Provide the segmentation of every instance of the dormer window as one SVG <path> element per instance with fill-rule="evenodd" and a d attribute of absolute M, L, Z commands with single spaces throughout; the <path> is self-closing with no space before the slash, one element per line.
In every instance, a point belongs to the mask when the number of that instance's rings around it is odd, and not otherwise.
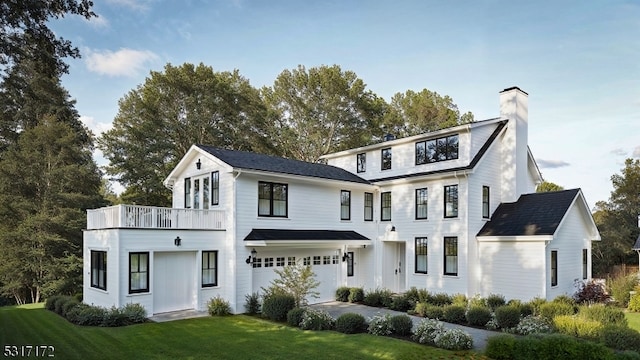
<path fill-rule="evenodd" d="M 391 169 L 392 159 L 392 157 L 391 148 L 386 148 L 381 150 L 381 170 L 387 170 Z"/>
<path fill-rule="evenodd" d="M 361 154 L 357 154 L 357 173 L 361 173 L 366 172 L 366 153 L 359 153 Z"/>
<path fill-rule="evenodd" d="M 449 160 L 458 159 L 458 154 L 459 144 L 458 135 L 456 135 L 416 142 L 415 147 L 415 164 L 418 165 Z"/>

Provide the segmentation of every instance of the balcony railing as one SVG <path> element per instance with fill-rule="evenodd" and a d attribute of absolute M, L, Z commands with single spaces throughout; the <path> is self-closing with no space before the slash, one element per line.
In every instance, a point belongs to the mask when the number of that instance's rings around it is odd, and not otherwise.
<path fill-rule="evenodd" d="M 222 210 L 207 210 L 185 209 L 130 205 L 116 205 L 113 206 L 90 210 L 87 210 L 87 229 L 128 228 L 171 229 L 192 229 L 225 230 L 225 212 Z"/>

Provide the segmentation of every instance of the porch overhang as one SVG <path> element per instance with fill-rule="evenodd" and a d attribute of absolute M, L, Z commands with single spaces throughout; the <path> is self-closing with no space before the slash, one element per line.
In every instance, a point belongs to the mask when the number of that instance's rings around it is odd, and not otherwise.
<path fill-rule="evenodd" d="M 354 231 L 332 230 L 300 230 L 278 229 L 254 229 L 244 238 L 244 245 L 248 247 L 284 247 L 307 248 L 316 248 L 320 247 L 331 248 L 340 248 L 346 245 L 347 247 L 372 245 L 372 241 L 366 237 Z"/>

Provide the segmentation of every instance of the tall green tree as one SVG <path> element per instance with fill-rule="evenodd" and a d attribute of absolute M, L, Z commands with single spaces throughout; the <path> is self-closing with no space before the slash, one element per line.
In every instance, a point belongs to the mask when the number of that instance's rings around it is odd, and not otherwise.
<path fill-rule="evenodd" d="M 394 135 L 398 137 L 405 137 L 424 133 L 468 123 L 473 122 L 474 118 L 473 114 L 469 112 L 461 114 L 452 98 L 448 96 L 442 96 L 436 92 L 424 89 L 419 92 L 408 90 L 403 93 L 397 93 L 391 98 L 390 107 L 384 118 L 383 126 L 386 132 Z"/>
<path fill-rule="evenodd" d="M 546 181 L 541 182 L 536 188 L 536 192 L 547 192 L 560 191 L 565 189 L 563 187 L 552 182 Z"/>
<path fill-rule="evenodd" d="M 270 153 L 270 142 L 264 129 L 266 112 L 258 92 L 237 70 L 232 72 L 216 72 L 209 66 L 184 63 L 180 66 L 166 65 L 163 72 L 152 72 L 142 85 L 131 91 L 119 101 L 119 111 L 114 120 L 112 129 L 104 133 L 98 140 L 98 145 L 110 163 L 105 170 L 127 189 L 121 195 L 122 202 L 161 206 L 168 206 L 171 202 L 169 190 L 161 183 L 193 144 L 206 144 L 231 149 Z"/>
<path fill-rule="evenodd" d="M 597 202 L 594 219 L 601 235 L 602 241 L 594 243 L 593 248 L 594 260 L 594 273 L 604 274 L 610 271 L 613 265 L 626 264 L 637 264 L 637 256 L 631 249 L 640 232 L 638 225 L 638 215 L 640 215 L 640 159 L 627 159 L 620 174 L 614 174 L 611 178 L 613 189 L 608 202 Z"/>
<path fill-rule="evenodd" d="M 379 124 L 386 107 L 385 101 L 366 88 L 365 84 L 353 71 L 344 71 L 337 65 L 315 67 L 308 69 L 300 64 L 297 69 L 285 70 L 278 75 L 272 87 L 263 87 L 262 96 L 269 111 L 272 137 L 279 155 L 306 161 L 315 162 L 321 156 L 328 153 L 366 145 L 379 140 L 383 135 Z"/>
<path fill-rule="evenodd" d="M 67 123 L 47 115 L 36 126 L 22 132 L 17 142 L 8 148 L 0 161 L 0 262 L 0 281 L 3 294 L 11 296 L 19 303 L 40 301 L 41 297 L 55 293 L 72 293 L 81 290 L 82 229 L 86 223 L 86 209 L 97 207 L 103 203 L 100 195 L 101 175 L 92 157 L 91 148 L 79 134 Z"/>

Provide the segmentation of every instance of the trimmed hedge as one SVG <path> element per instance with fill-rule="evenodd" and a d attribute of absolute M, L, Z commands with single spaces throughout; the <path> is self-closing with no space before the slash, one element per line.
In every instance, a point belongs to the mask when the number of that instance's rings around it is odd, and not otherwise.
<path fill-rule="evenodd" d="M 600 334 L 600 330 L 604 327 L 600 322 L 579 317 L 567 315 L 561 315 L 555 317 L 553 321 L 554 326 L 559 333 L 590 340 L 596 340 Z"/>
<path fill-rule="evenodd" d="M 298 308 L 291 309 L 287 314 L 287 323 L 291 326 L 295 327 L 299 327 L 303 317 L 306 310 L 307 309 L 303 308 L 297 307 Z"/>
<path fill-rule="evenodd" d="M 353 334 L 358 333 L 365 332 L 367 328 L 367 324 L 365 318 L 361 314 L 353 313 L 346 313 L 341 315 L 336 319 L 335 326 L 335 330 L 342 333 L 349 334 Z"/>
<path fill-rule="evenodd" d="M 262 308 L 262 314 L 269 319 L 275 321 L 285 321 L 287 317 L 287 313 L 295 307 L 295 299 L 293 296 L 286 294 L 272 294 L 264 298 Z"/>
<path fill-rule="evenodd" d="M 567 335 L 557 334 L 549 335 L 534 335 L 516 338 L 510 335 L 502 335 L 491 337 L 488 340 L 485 355 L 493 359 L 500 360 L 512 359 L 525 360 L 553 360 L 557 359 L 570 360 L 606 360 L 615 358 L 613 351 L 601 344 L 581 340 Z"/>
<path fill-rule="evenodd" d="M 627 321 L 623 310 L 618 308 L 597 304 L 599 305 L 588 306 L 581 306 L 578 312 L 578 316 L 585 319 L 597 321 L 605 325 L 609 325 L 609 324 L 627 326 Z"/>
<path fill-rule="evenodd" d="M 620 351 L 629 350 L 640 352 L 640 333 L 637 331 L 621 325 L 605 325 L 600 332 L 600 341 L 606 346 Z"/>
<path fill-rule="evenodd" d="M 499 328 L 505 329 L 514 328 L 519 324 L 520 320 L 520 310 L 514 306 L 504 305 L 499 307 L 495 311 L 495 317 L 496 323 Z"/>
<path fill-rule="evenodd" d="M 407 315 L 396 315 L 391 317 L 391 324 L 393 329 L 393 333 L 400 336 L 408 336 L 412 334 L 412 330 L 413 324 L 412 319 Z"/>
<path fill-rule="evenodd" d="M 552 321 L 556 316 L 565 315 L 572 315 L 576 312 L 573 305 L 561 302 L 546 302 L 548 303 L 541 304 L 539 308 L 540 316 L 544 317 L 550 321 Z"/>
<path fill-rule="evenodd" d="M 474 326 L 478 326 L 483 327 L 490 321 L 492 317 L 491 315 L 491 311 L 488 307 L 475 305 L 475 306 L 470 307 L 466 314 L 466 319 L 468 324 Z"/>
<path fill-rule="evenodd" d="M 347 302 L 349 300 L 350 288 L 345 286 L 341 286 L 343 287 L 339 287 L 336 291 L 336 301 L 345 302 Z"/>
<path fill-rule="evenodd" d="M 444 307 L 443 315 L 446 322 L 460 324 L 464 324 L 466 321 L 465 313 L 466 311 L 465 307 L 458 305 L 449 305 Z"/>
<path fill-rule="evenodd" d="M 387 289 L 376 289 L 366 293 L 363 301 L 365 305 L 375 307 L 389 307 L 392 302 L 392 292 Z"/>
<path fill-rule="evenodd" d="M 351 303 L 358 303 L 363 301 L 364 299 L 364 291 L 362 288 L 352 287 L 350 290 L 348 297 L 348 301 Z"/>

